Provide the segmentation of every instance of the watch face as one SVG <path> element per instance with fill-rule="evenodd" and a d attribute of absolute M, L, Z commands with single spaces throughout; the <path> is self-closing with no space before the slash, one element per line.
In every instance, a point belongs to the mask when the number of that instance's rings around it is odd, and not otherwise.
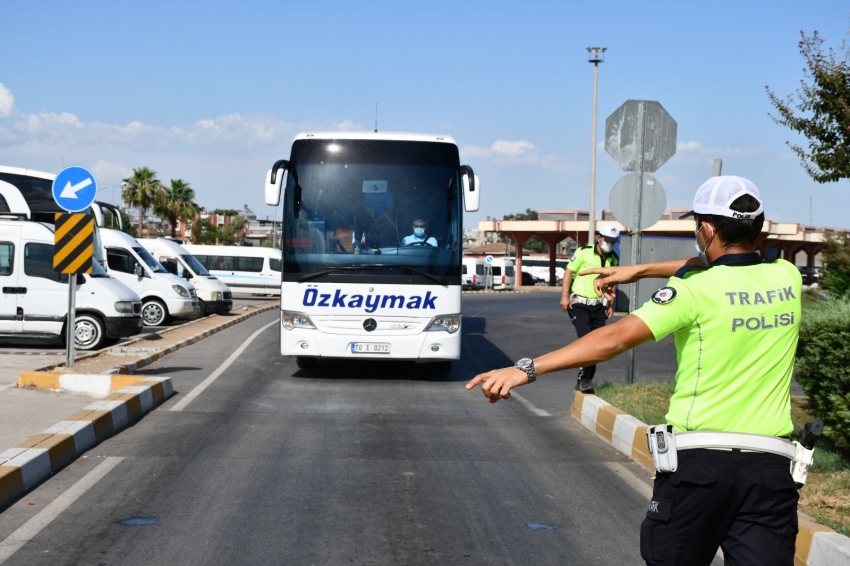
<path fill-rule="evenodd" d="M 525 368 L 531 367 L 533 361 L 529 358 L 523 358 L 519 360 L 518 360 L 516 364 L 518 367 Z"/>

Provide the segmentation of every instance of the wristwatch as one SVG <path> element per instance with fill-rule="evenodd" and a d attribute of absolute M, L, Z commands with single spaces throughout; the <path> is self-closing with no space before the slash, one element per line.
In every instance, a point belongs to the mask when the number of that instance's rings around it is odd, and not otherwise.
<path fill-rule="evenodd" d="M 516 367 L 524 371 L 527 375 L 529 384 L 535 381 L 537 377 L 534 366 L 533 360 L 529 358 L 522 358 L 515 363 Z"/>

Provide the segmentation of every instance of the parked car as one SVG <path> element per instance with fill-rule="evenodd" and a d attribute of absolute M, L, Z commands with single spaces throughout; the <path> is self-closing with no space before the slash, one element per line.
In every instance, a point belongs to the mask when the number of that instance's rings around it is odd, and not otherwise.
<path fill-rule="evenodd" d="M 522 286 L 533 286 L 544 283 L 544 280 L 537 277 L 523 270 L 522 275 Z"/>

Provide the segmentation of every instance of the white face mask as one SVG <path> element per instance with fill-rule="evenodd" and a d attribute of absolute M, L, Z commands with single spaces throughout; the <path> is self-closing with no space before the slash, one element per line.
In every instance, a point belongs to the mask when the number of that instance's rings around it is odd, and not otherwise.
<path fill-rule="evenodd" d="M 611 252 L 613 248 L 613 244 L 603 240 L 600 244 L 600 246 L 601 250 L 605 253 L 607 253 Z"/>
<path fill-rule="evenodd" d="M 697 251 L 699 259 L 706 265 L 708 265 L 708 261 L 704 250 L 700 249 L 697 237 L 699 233 L 702 229 L 704 225 L 700 225 L 700 226 L 695 232 L 695 250 Z M 708 246 L 706 243 L 706 250 Z"/>
<path fill-rule="evenodd" d="M 415 226 L 414 231 L 415 236 L 419 237 L 423 237 L 425 233 L 425 229 L 422 227 L 416 227 Z"/>

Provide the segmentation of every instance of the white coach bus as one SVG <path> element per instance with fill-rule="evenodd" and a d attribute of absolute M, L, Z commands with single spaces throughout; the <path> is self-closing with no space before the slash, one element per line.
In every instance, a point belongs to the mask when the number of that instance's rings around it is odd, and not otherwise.
<path fill-rule="evenodd" d="M 463 211 L 477 211 L 481 188 L 470 167 L 460 165 L 457 145 L 450 136 L 367 132 L 300 133 L 293 142 L 289 159 L 277 161 L 266 176 L 266 204 L 276 207 L 283 192 L 283 222 L 281 304 L 281 355 L 296 357 L 299 368 L 314 367 L 321 358 L 361 358 L 406 360 L 430 363 L 439 371 L 448 371 L 452 361 L 460 358 L 462 226 Z"/>

